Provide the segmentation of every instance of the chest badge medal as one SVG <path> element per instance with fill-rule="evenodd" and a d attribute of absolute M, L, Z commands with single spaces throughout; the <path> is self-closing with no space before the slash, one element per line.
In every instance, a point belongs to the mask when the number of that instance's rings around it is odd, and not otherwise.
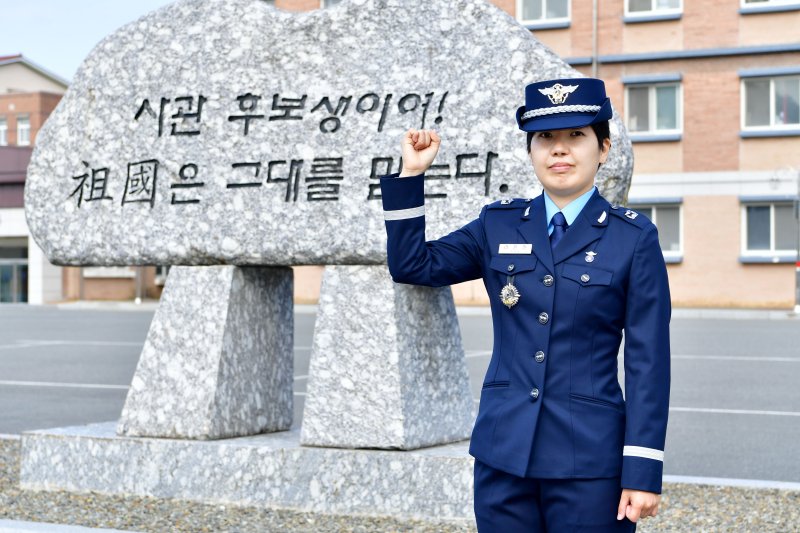
<path fill-rule="evenodd" d="M 596 252 L 592 251 L 586 251 L 585 261 L 590 263 L 594 261 L 594 259 L 597 254 Z"/>
<path fill-rule="evenodd" d="M 503 304 L 507 306 L 510 310 L 515 304 L 517 304 L 520 298 L 520 294 L 518 290 L 513 283 L 514 279 L 514 276 L 508 276 L 507 280 L 507 284 L 503 287 L 500 293 L 500 297 Z"/>

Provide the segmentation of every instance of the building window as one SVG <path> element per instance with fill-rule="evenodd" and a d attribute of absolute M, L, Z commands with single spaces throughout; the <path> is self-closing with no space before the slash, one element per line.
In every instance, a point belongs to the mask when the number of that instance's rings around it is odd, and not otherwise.
<path fill-rule="evenodd" d="M 682 242 L 681 204 L 640 204 L 631 202 L 631 207 L 640 213 L 646 216 L 657 226 L 660 245 L 665 259 L 680 259 L 683 253 Z"/>
<path fill-rule="evenodd" d="M 8 146 L 8 138 L 7 131 L 8 131 L 6 119 L 0 119 L 0 146 Z"/>
<path fill-rule="evenodd" d="M 0 303 L 19 303 L 28 301 L 28 250 L 26 246 L 20 246 L 0 244 Z"/>
<path fill-rule="evenodd" d="M 154 281 L 156 285 L 164 285 L 169 271 L 170 267 L 169 265 L 157 265 L 155 272 L 155 279 Z"/>
<path fill-rule="evenodd" d="M 625 110 L 627 129 L 633 133 L 680 134 L 682 128 L 681 119 L 681 89 L 679 83 L 668 83 L 664 84 L 626 86 Z"/>
<path fill-rule="evenodd" d="M 30 122 L 29 117 L 25 116 L 17 117 L 17 146 L 26 146 L 30 145 Z"/>
<path fill-rule="evenodd" d="M 777 77 L 747 78 L 743 80 L 742 112 L 743 120 L 743 129 L 776 129 L 789 128 L 796 129 L 800 123 L 800 76 L 775 76 Z"/>
<path fill-rule="evenodd" d="M 520 22 L 525 23 L 533 24 L 545 22 L 569 22 L 570 16 L 570 4 L 569 0 L 517 0 L 517 17 Z"/>
<path fill-rule="evenodd" d="M 766 202 L 762 203 L 750 203 L 742 206 L 743 224 L 744 229 L 742 243 L 743 255 L 792 255 L 796 253 L 796 244 L 798 225 L 794 213 L 794 205 L 790 202 Z"/>
<path fill-rule="evenodd" d="M 678 14 L 682 12 L 682 0 L 626 0 L 626 15 L 655 15 Z"/>

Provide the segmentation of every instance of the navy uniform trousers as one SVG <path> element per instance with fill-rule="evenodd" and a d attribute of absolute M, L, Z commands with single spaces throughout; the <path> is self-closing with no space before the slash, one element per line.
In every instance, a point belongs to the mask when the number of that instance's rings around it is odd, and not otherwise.
<path fill-rule="evenodd" d="M 476 219 L 440 239 L 425 241 L 424 175 L 404 177 L 392 174 L 380 178 L 386 230 L 388 268 L 394 282 L 440 287 L 482 278 L 490 298 L 494 335 L 492 356 L 483 382 L 479 409 L 468 451 L 475 459 L 475 513 L 481 533 L 500 531 L 631 531 L 636 524 L 615 518 L 622 488 L 660 493 L 670 387 L 669 325 L 671 310 L 667 272 L 654 224 L 643 215 L 608 203 L 596 190 L 555 248 L 551 250 L 543 198 L 506 200 L 485 205 Z M 509 307 L 500 302 L 501 289 L 510 283 L 519 291 L 519 302 Z M 617 360 L 624 332 L 625 396 L 619 386 Z"/>
<path fill-rule="evenodd" d="M 479 533 L 490 533 L 495 532 L 512 533 L 539 532 L 624 533 L 636 531 L 636 524 L 625 517 L 621 520 L 616 519 L 621 490 L 619 477 L 570 479 L 522 478 L 493 468 L 475 458 L 474 473 L 474 509 Z"/>

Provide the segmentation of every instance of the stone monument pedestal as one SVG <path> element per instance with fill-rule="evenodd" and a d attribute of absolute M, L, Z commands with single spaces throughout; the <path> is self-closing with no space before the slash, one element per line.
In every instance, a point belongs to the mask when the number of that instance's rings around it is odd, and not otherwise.
<path fill-rule="evenodd" d="M 468 455 L 468 441 L 417 449 L 412 451 L 380 450 L 358 450 L 300 446 L 300 429 L 209 441 L 117 436 L 114 422 L 23 432 L 21 446 L 21 487 L 27 490 L 59 490 L 188 499 L 196 501 L 282 508 L 330 514 L 368 514 L 421 519 L 452 520 L 474 525 L 473 502 L 473 458 Z"/>

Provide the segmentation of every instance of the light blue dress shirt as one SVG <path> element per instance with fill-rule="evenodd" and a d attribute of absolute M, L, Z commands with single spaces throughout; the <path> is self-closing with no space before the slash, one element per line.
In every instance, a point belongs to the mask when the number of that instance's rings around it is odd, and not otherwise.
<path fill-rule="evenodd" d="M 594 192 L 597 186 L 593 186 L 590 190 L 580 196 L 572 201 L 559 211 L 563 213 L 568 225 L 572 225 L 575 220 Z M 552 234 L 554 227 L 552 223 L 552 216 L 560 210 L 550 198 L 546 192 L 544 192 L 544 199 L 546 210 L 546 219 L 548 222 L 548 234 Z"/>

